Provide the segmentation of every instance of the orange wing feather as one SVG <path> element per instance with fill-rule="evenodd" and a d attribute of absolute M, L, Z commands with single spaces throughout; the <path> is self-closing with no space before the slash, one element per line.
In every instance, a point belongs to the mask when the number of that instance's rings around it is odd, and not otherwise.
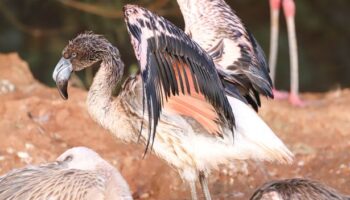
<path fill-rule="evenodd" d="M 204 95 L 196 91 L 191 73 L 189 68 L 187 64 L 176 61 L 173 60 L 172 66 L 176 72 L 178 67 L 181 74 L 176 73 L 176 79 L 180 87 L 181 78 L 179 76 L 188 76 L 188 85 L 191 93 L 182 94 L 175 96 L 169 97 L 167 102 L 165 103 L 164 108 L 165 110 L 188 117 L 190 117 L 197 121 L 201 126 L 211 134 L 221 137 L 220 131 L 219 116 L 212 105 L 205 99 Z M 186 84 L 187 83 L 183 83 L 184 87 L 184 91 L 188 91 Z"/>

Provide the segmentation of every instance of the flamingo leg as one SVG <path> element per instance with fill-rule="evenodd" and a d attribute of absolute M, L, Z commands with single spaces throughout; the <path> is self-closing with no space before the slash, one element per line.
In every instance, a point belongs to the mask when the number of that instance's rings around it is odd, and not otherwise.
<path fill-rule="evenodd" d="M 300 99 L 299 95 L 299 91 L 298 62 L 298 58 L 297 43 L 295 25 L 295 4 L 294 0 L 283 0 L 283 6 L 284 14 L 286 18 L 288 32 L 289 50 L 290 54 L 291 76 L 291 89 L 289 99 L 292 105 L 299 106 L 303 106 L 304 102 Z"/>
<path fill-rule="evenodd" d="M 289 97 L 289 93 L 285 91 L 282 91 L 274 89 L 273 90 L 274 99 L 280 100 L 285 99 L 287 99 Z"/>
<path fill-rule="evenodd" d="M 199 177 L 199 179 L 201 186 L 205 199 L 206 200 L 211 200 L 211 197 L 208 186 L 207 178 L 203 172 L 200 172 Z"/>
<path fill-rule="evenodd" d="M 278 50 L 278 46 L 279 28 L 279 16 L 280 10 L 281 0 L 270 0 L 270 11 L 271 15 L 270 18 L 271 22 L 270 31 L 271 32 L 270 37 L 270 45 L 269 62 L 270 72 L 272 80 L 275 81 L 276 67 Z"/>
<path fill-rule="evenodd" d="M 271 0 L 269 1 L 270 5 L 270 11 L 271 15 L 270 17 L 271 21 L 270 32 L 271 32 L 270 37 L 270 46 L 269 61 L 269 65 L 271 78 L 275 86 L 276 70 L 277 61 L 278 49 L 279 29 L 279 17 L 281 4 L 281 0 Z M 275 89 L 273 89 L 274 98 L 277 99 L 287 99 L 289 95 L 288 93 L 283 91 L 279 91 Z"/>
<path fill-rule="evenodd" d="M 198 200 L 196 188 L 196 185 L 194 181 L 193 181 L 189 182 L 189 183 L 191 191 L 191 196 L 192 200 Z"/>

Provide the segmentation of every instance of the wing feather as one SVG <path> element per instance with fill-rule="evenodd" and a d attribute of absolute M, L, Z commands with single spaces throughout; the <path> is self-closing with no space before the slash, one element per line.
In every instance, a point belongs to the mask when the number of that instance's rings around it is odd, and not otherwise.
<path fill-rule="evenodd" d="M 225 1 L 206 1 L 206 4 L 197 4 L 195 8 L 188 9 L 184 3 L 179 3 L 186 25 L 185 29 L 191 36 L 191 38 L 204 48 L 212 57 L 217 65 L 223 72 L 219 77 L 222 78 L 225 89 L 228 95 L 241 96 L 239 99 L 244 99 L 244 102 L 249 103 L 257 110 L 260 105 L 260 97 L 256 96 L 256 93 L 273 98 L 272 89 L 272 82 L 269 73 L 269 69 L 262 49 L 254 37 L 245 26 L 241 20 Z M 239 94 L 236 94 L 235 86 L 239 88 Z M 201 15 L 202 11 L 208 15 Z"/>
<path fill-rule="evenodd" d="M 185 95 L 191 96 L 194 92 L 203 95 L 203 100 L 212 105 L 219 115 L 221 121 L 225 121 L 233 131 L 234 121 L 234 117 L 226 96 L 225 92 L 212 58 L 197 44 L 188 37 L 185 33 L 170 22 L 163 18 L 158 16 L 143 8 L 137 6 L 127 5 L 125 9 L 126 22 L 135 52 L 138 59 L 141 70 L 142 79 L 144 83 L 145 91 L 145 97 L 148 110 L 149 124 L 149 136 L 146 147 L 146 153 L 150 144 L 153 144 L 157 125 L 163 106 L 162 102 L 172 96 Z M 143 24 L 150 24 L 150 26 L 143 26 Z"/>

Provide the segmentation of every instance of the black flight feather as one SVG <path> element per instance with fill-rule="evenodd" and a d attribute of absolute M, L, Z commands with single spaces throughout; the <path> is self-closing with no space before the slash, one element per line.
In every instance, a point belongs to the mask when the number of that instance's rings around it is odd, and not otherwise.
<path fill-rule="evenodd" d="M 145 9 L 135 6 L 138 11 L 144 13 L 140 19 L 131 21 L 126 17 L 127 24 L 130 34 L 139 42 L 135 48 L 148 48 L 137 52 L 146 52 L 146 59 L 139 59 L 140 68 L 145 90 L 145 102 L 147 106 L 149 121 L 149 131 L 145 153 L 152 147 L 155 139 L 156 130 L 161 113 L 164 99 L 174 95 L 185 94 L 198 91 L 203 94 L 206 100 L 214 107 L 222 122 L 226 122 L 233 135 L 233 128 L 235 124 L 234 116 L 223 86 L 218 75 L 215 65 L 211 57 L 196 43 L 189 38 L 185 33 L 170 22 L 163 18 L 156 15 Z M 191 91 L 190 86 L 190 76 L 193 83 L 195 91 Z M 149 27 L 141 25 L 150 23 Z M 139 16 L 131 16 L 136 19 Z M 139 58 L 145 55 L 138 55 Z"/>

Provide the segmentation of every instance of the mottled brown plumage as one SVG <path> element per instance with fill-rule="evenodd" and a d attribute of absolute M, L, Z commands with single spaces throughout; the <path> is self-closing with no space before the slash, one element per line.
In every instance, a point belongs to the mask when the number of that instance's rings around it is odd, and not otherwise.
<path fill-rule="evenodd" d="M 79 200 L 132 200 L 128 185 L 116 169 L 105 161 L 96 152 L 84 147 L 78 147 L 67 150 L 54 162 L 35 166 L 30 166 L 20 169 L 15 169 L 0 177 L 0 200 L 54 200 L 62 199 L 66 200 L 70 199 Z"/>
<path fill-rule="evenodd" d="M 350 197 L 339 193 L 336 190 L 321 183 L 313 180 L 294 178 L 295 179 L 290 179 L 273 181 L 266 183 L 257 189 L 250 199 L 251 200 L 349 200 Z"/>
<path fill-rule="evenodd" d="M 273 98 L 272 89 L 272 82 L 269 75 L 269 69 L 266 61 L 264 52 L 252 34 L 247 29 L 244 25 L 241 20 L 224 0 L 177 0 L 184 18 L 185 24 L 185 32 L 212 56 L 219 71 L 220 76 L 228 94 L 236 97 L 234 88 L 237 88 L 245 101 L 253 106 L 257 110 L 260 105 L 260 101 L 259 94 Z"/>

